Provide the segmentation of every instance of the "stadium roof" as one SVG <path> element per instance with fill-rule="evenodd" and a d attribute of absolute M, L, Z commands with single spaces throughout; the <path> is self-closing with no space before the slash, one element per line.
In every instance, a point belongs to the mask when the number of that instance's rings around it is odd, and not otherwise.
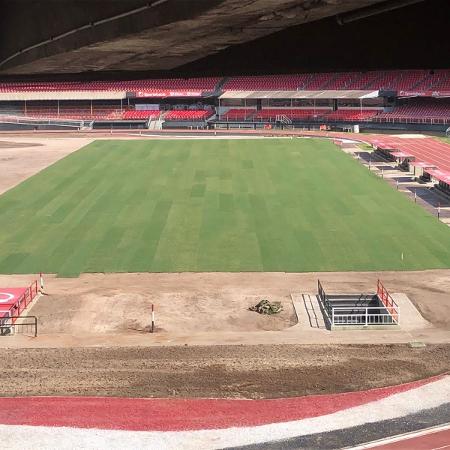
<path fill-rule="evenodd" d="M 259 64 L 264 71 L 283 72 L 282 65 L 288 63 L 289 71 L 308 70 L 308 65 L 316 70 L 325 65 L 327 70 L 336 70 L 345 66 L 364 69 L 386 67 L 382 61 L 394 54 L 396 69 L 403 54 L 409 60 L 406 68 L 417 67 L 419 56 L 427 61 L 420 64 L 424 68 L 441 67 L 446 48 L 447 26 L 445 10 L 446 0 L 433 0 L 433 7 L 424 0 L 150 0 L 46 0 L 34 1 L 0 0 L 0 76 L 51 76 L 58 74 L 93 77 L 99 72 L 113 76 L 121 73 L 185 71 L 186 76 L 193 71 L 202 76 L 215 70 L 221 75 L 236 63 L 234 73 L 260 73 L 254 69 Z M 435 53 L 439 56 L 436 64 L 425 58 Z M 205 62 L 216 55 L 223 64 Z M 234 57 L 229 57 L 227 52 L 233 50 L 244 52 Z M 424 40 L 423 29 L 434 30 Z M 417 22 L 421 27 L 397 26 Z M 421 42 L 428 51 L 421 51 Z M 410 49 L 414 51 L 412 61 Z"/>
<path fill-rule="evenodd" d="M 227 91 L 220 96 L 220 99 L 362 99 L 375 98 L 379 96 L 379 91 L 367 90 L 331 90 L 311 91 L 301 90 L 299 91 Z"/>
<path fill-rule="evenodd" d="M 422 161 L 412 161 L 411 160 L 410 165 L 417 167 L 419 167 L 425 169 L 427 168 L 430 169 L 436 168 L 436 166 L 437 165 Z"/>
<path fill-rule="evenodd" d="M 396 152 L 391 152 L 391 155 L 397 158 L 410 158 L 410 157 L 414 158 L 414 154 L 413 156 L 411 153 L 404 151 L 394 151 Z"/>
<path fill-rule="evenodd" d="M 216 52 L 232 45 L 241 44 L 292 26 L 305 23 L 379 3 L 384 0 L 254 0 L 250 1 L 234 0 L 132 0 L 123 1 L 111 0 L 67 0 L 63 1 L 47 0 L 28 2 L 26 8 L 16 0 L 0 0 L 4 36 L 10 36 L 0 47 L 0 71 L 7 71 L 13 67 L 12 73 L 25 73 L 80 72 L 88 70 L 168 70 Z"/>
<path fill-rule="evenodd" d="M 440 170 L 427 170 L 428 173 L 434 178 L 445 183 L 450 184 L 450 173 Z"/>

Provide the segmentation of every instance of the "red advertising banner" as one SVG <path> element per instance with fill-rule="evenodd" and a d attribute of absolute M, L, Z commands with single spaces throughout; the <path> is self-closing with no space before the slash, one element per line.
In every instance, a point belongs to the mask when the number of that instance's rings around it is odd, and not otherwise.
<path fill-rule="evenodd" d="M 136 91 L 136 97 L 143 98 L 157 98 L 178 97 L 202 97 L 202 91 L 196 91 L 178 90 L 176 91 L 172 90 L 160 90 L 156 91 Z"/>

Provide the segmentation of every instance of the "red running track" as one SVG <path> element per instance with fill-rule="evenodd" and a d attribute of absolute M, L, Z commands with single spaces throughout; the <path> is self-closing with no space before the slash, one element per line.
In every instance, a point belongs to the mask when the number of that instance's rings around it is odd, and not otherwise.
<path fill-rule="evenodd" d="M 0 425 L 19 425 L 111 429 L 142 431 L 171 431 L 212 429 L 260 425 L 298 420 L 325 415 L 385 398 L 393 394 L 407 391 L 437 380 L 442 377 L 435 377 L 431 379 L 390 387 L 358 392 L 279 399 L 256 400 L 206 399 L 144 399 L 89 397 L 34 397 L 0 398 Z"/>
<path fill-rule="evenodd" d="M 439 170 L 450 173 L 450 144 L 431 137 L 417 138 L 403 138 L 396 136 L 371 134 L 373 135 L 362 135 L 346 133 L 334 132 L 323 134 L 316 132 L 303 132 L 302 134 L 307 136 L 324 137 L 330 137 L 335 139 L 352 139 L 361 142 L 382 146 L 404 152 L 415 156 L 417 161 L 428 163 L 437 167 Z"/>
<path fill-rule="evenodd" d="M 372 448 L 376 450 L 438 450 L 450 449 L 450 431 L 448 428 L 447 430 L 437 431 L 420 436 L 409 437 L 393 442 L 380 445 L 368 446 L 368 449 Z"/>
<path fill-rule="evenodd" d="M 444 142 L 441 142 L 433 138 L 401 138 L 393 136 L 382 136 L 371 136 L 364 140 L 376 145 L 382 145 L 402 151 L 415 156 L 418 161 L 429 163 L 436 166 L 440 170 L 450 173 L 450 145 Z"/>

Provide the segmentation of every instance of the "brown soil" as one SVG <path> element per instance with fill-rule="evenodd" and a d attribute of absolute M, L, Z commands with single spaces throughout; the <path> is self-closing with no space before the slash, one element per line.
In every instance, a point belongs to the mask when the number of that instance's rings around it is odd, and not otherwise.
<path fill-rule="evenodd" d="M 406 293 L 426 320 L 436 326 L 450 331 L 450 270 L 430 270 L 418 272 L 380 272 L 294 273 L 151 273 L 83 274 L 78 278 L 58 278 L 52 275 L 45 276 L 47 295 L 36 302 L 30 313 L 39 317 L 41 333 L 64 333 L 68 334 L 122 332 L 129 330 L 143 330 L 149 323 L 151 303 L 155 304 L 159 330 L 174 334 L 198 332 L 281 330 L 295 324 L 295 318 L 290 300 L 290 293 L 317 292 L 317 279 L 320 278 L 326 290 L 337 293 L 375 292 L 377 279 L 381 278 L 389 291 Z M 282 302 L 284 310 L 280 315 L 264 316 L 248 311 L 248 307 L 263 298 Z M 19 275 L 0 275 L 0 286 L 26 285 L 36 277 Z"/>
<path fill-rule="evenodd" d="M 0 350 L 1 369 L 0 374 L 0 396 L 58 395 L 119 396 L 135 397 L 222 397 L 271 398 L 350 391 L 391 385 L 423 378 L 445 372 L 450 368 L 450 345 L 411 348 L 407 346 L 229 346 L 195 347 L 40 349 Z"/>
<path fill-rule="evenodd" d="M 89 143 L 93 139 L 77 138 L 67 139 L 63 137 L 55 137 L 51 139 L 42 137 L 29 136 L 28 138 L 26 134 L 21 137 L 16 139 L 11 138 L 6 141 L 0 141 L 0 161 L 1 165 L 0 188 L 0 194 L 15 186 L 31 176 L 72 152 Z"/>
<path fill-rule="evenodd" d="M 27 313 L 38 317 L 38 338 L 33 338 L 19 334 L 0 339 L 0 347 L 29 348 L 57 348 L 102 346 L 107 347 L 199 345 L 306 344 L 374 344 L 424 342 L 429 344 L 450 343 L 450 270 L 434 270 L 421 272 L 343 273 L 189 273 L 83 274 L 78 278 L 63 279 L 50 275 L 45 276 L 45 295 L 34 302 Z M 405 292 L 428 322 L 409 323 L 405 319 L 398 328 L 387 330 L 367 330 L 329 331 L 308 326 L 303 316 L 299 325 L 290 298 L 291 293 L 316 292 L 318 276 L 329 293 L 349 293 L 374 292 L 377 279 L 381 278 L 390 292 Z M 249 311 L 248 307 L 263 298 L 281 302 L 285 308 L 280 315 L 265 316 Z M 35 277 L 27 275 L 0 275 L 0 286 L 27 286 Z M 156 332 L 150 335 L 151 304 L 155 304 Z"/>
<path fill-rule="evenodd" d="M 149 331 L 151 304 L 155 305 L 157 320 L 157 332 L 172 334 L 201 332 L 280 330 L 296 324 L 295 314 L 290 297 L 269 296 L 271 301 L 281 301 L 284 310 L 277 315 L 269 316 L 249 311 L 249 307 L 257 303 L 265 295 L 248 295 L 244 292 L 209 292 L 199 289 L 165 292 L 158 292 L 158 288 L 141 285 L 141 292 L 132 292 L 140 289 L 108 288 L 93 289 L 88 292 L 84 289 L 79 290 L 75 288 L 70 294 L 55 293 L 38 300 L 29 313 L 39 318 L 39 334 L 66 333 L 74 335 L 108 333 L 123 333 L 137 331 Z"/>
<path fill-rule="evenodd" d="M 43 144 L 35 143 L 18 142 L 14 141 L 0 141 L 0 148 L 16 148 L 31 147 L 40 146 Z"/>

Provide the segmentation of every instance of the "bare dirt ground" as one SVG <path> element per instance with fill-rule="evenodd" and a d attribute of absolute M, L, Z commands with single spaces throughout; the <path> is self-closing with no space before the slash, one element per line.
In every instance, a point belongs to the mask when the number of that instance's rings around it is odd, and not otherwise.
<path fill-rule="evenodd" d="M 65 395 L 151 397 L 226 397 L 263 398 L 284 397 L 350 391 L 386 386 L 415 380 L 446 372 L 450 366 L 450 346 L 446 345 L 412 348 L 405 346 L 235 346 L 146 348 L 36 349 L 0 350 L 1 369 L 0 374 L 0 396 Z"/>
<path fill-rule="evenodd" d="M 202 274 L 179 275 L 161 274 L 153 277 L 148 274 L 128 274 L 120 277 L 97 274 L 99 275 L 84 275 L 78 280 L 52 278 L 47 284 L 49 295 L 40 298 L 29 313 L 38 316 L 40 333 L 65 333 L 73 335 L 109 333 L 124 333 L 138 331 L 149 332 L 151 304 L 155 305 L 157 320 L 157 332 L 172 335 L 204 332 L 282 330 L 296 323 L 295 314 L 290 297 L 279 290 L 270 292 L 270 300 L 280 302 L 283 306 L 283 311 L 275 316 L 262 315 L 249 311 L 249 307 L 268 297 L 266 289 L 258 289 L 256 285 L 249 289 L 241 288 L 235 284 L 222 285 L 219 279 L 210 281 Z"/>
<path fill-rule="evenodd" d="M 13 141 L 15 142 L 7 141 L 0 141 L 0 149 L 3 148 L 17 148 L 30 147 L 39 146 L 42 144 L 35 143 L 19 142 Z"/>
<path fill-rule="evenodd" d="M 0 341 L 0 347 L 129 346 L 298 343 L 324 344 L 337 343 L 394 343 L 420 341 L 431 343 L 450 343 L 450 270 L 433 270 L 421 272 L 345 273 L 200 273 L 83 274 L 78 278 L 58 278 L 53 275 L 45 275 L 45 296 L 40 297 L 27 313 L 37 316 L 39 321 L 39 335 L 36 339 L 22 336 L 6 337 Z M 298 327 L 290 297 L 292 293 L 305 292 L 315 293 L 319 276 L 327 292 L 342 293 L 368 293 L 376 291 L 376 279 L 381 278 L 390 292 L 405 292 L 428 323 L 423 327 L 412 329 L 406 325 L 390 330 L 356 330 L 331 332 L 325 329 L 307 329 Z M 278 316 L 262 316 L 247 309 L 263 298 L 283 303 L 284 311 Z M 0 275 L 0 287 L 25 286 L 36 277 L 23 275 Z M 155 304 L 156 318 L 156 333 L 148 334 L 151 320 L 151 304 Z"/>
<path fill-rule="evenodd" d="M 68 139 L 64 137 L 56 137 L 50 138 L 29 136 L 23 136 L 16 138 L 9 138 L 0 134 L 0 194 L 17 185 L 26 179 L 74 151 L 91 142 L 93 138 L 74 138 Z"/>

